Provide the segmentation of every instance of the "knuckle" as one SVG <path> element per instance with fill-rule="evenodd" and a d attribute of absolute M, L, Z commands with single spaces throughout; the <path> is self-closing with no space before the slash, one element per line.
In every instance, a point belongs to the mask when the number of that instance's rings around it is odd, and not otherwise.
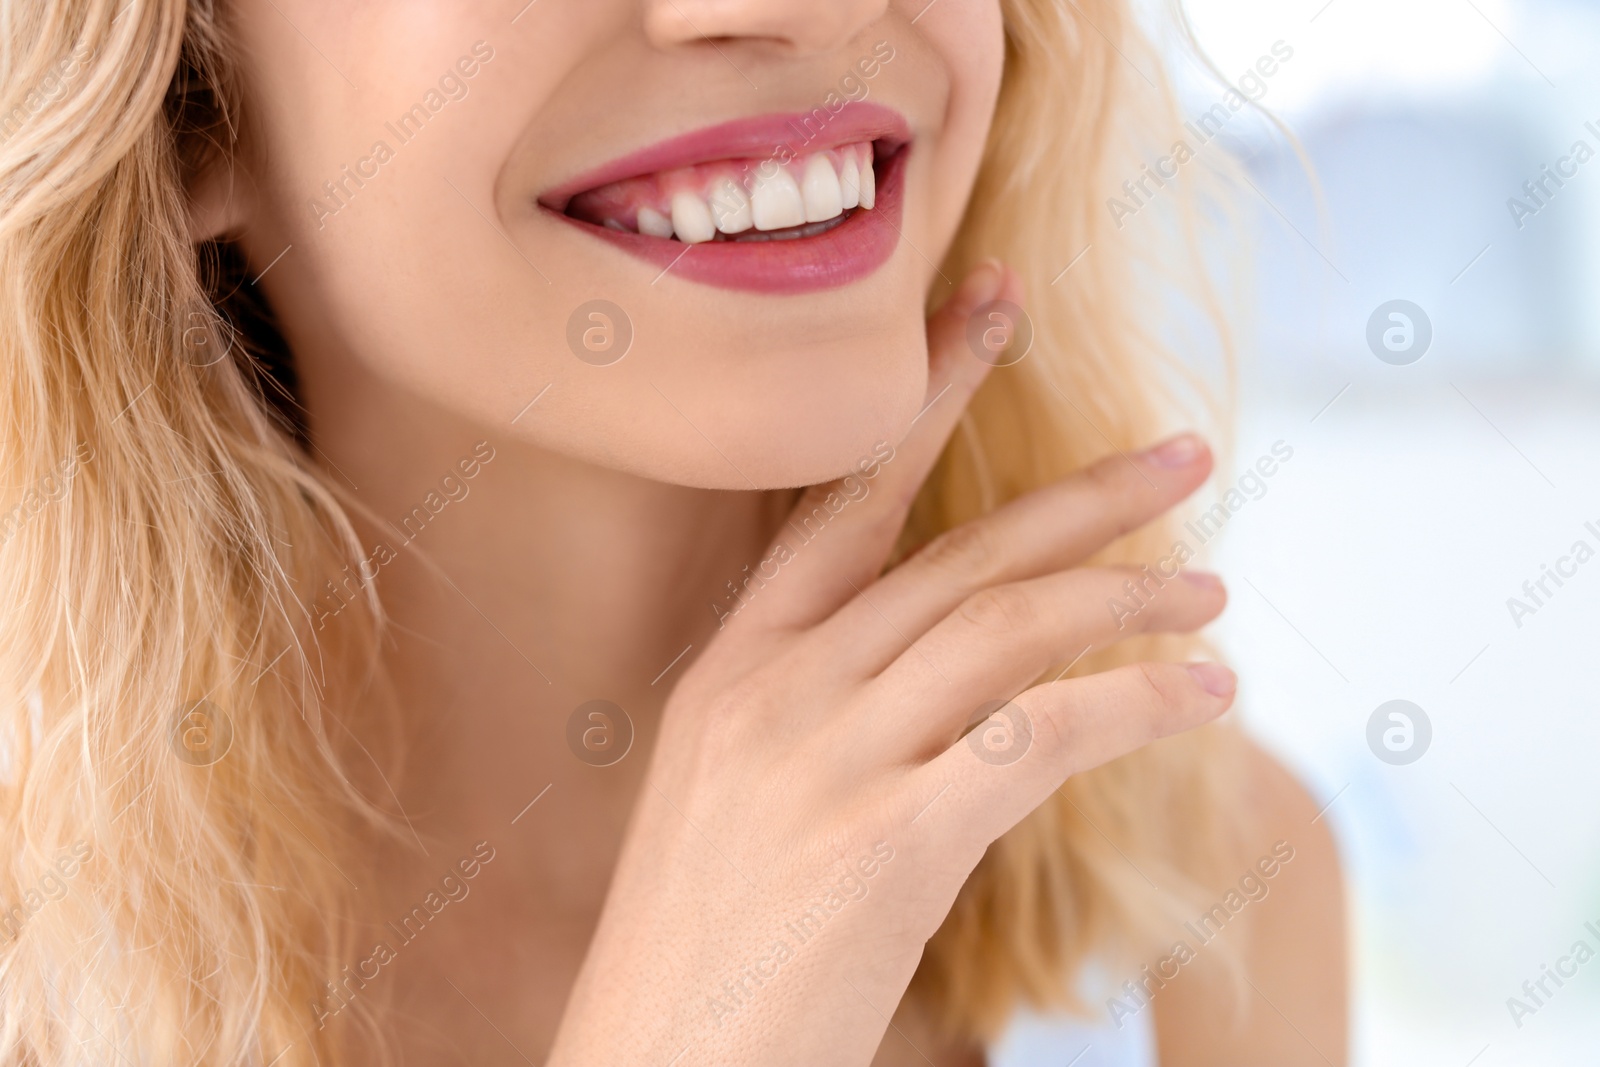
<path fill-rule="evenodd" d="M 1146 662 L 1135 665 L 1135 678 L 1140 687 L 1148 706 L 1154 710 L 1163 711 L 1177 708 L 1184 703 L 1184 696 L 1172 675 L 1172 665 Z"/>
<path fill-rule="evenodd" d="M 867 515 L 864 528 L 866 535 L 874 541 L 892 546 L 905 528 L 909 507 L 909 502 L 903 507 L 897 498 L 891 503 L 872 509 Z"/>
<path fill-rule="evenodd" d="M 1141 524 L 1141 515 L 1146 506 L 1145 483 L 1132 475 L 1137 473 L 1127 461 L 1116 455 L 1092 465 L 1085 472 L 1085 478 L 1093 496 L 1099 498 L 1103 509 L 1104 536 L 1109 540 L 1117 540 Z"/>
<path fill-rule="evenodd" d="M 961 619 L 978 631 L 1004 639 L 1035 627 L 1040 622 L 1040 612 L 1032 596 L 1019 586 L 998 586 L 983 589 L 968 597 L 958 609 Z"/>
<path fill-rule="evenodd" d="M 730 693 L 724 694 L 701 707 L 697 716 L 697 725 L 705 743 L 700 749 L 701 754 L 713 757 L 713 761 L 724 754 L 723 749 L 736 749 L 745 723 L 750 718 L 749 709 L 753 702 L 746 694 Z"/>
<path fill-rule="evenodd" d="M 1127 485 L 1124 470 L 1125 465 L 1118 457 L 1112 456 L 1094 463 L 1085 469 L 1085 478 L 1092 487 L 1098 491 L 1112 493 L 1121 491 Z"/>
<path fill-rule="evenodd" d="M 1082 568 L 1077 575 L 1086 596 L 1103 596 L 1116 631 L 1123 635 L 1142 632 L 1148 623 L 1149 612 L 1156 599 L 1140 589 L 1137 572 L 1125 567 Z"/>
<path fill-rule="evenodd" d="M 980 581 L 987 579 L 998 572 L 1002 555 L 1002 551 L 991 526 L 983 522 L 969 522 L 945 532 L 928 545 L 921 555 L 927 564 L 945 572 Z"/>
<path fill-rule="evenodd" d="M 1127 731 L 1126 741 L 1129 748 L 1138 748 L 1163 736 L 1168 732 L 1163 725 L 1175 717 L 1178 703 L 1172 690 L 1171 680 L 1162 669 L 1164 665 L 1153 663 L 1136 663 L 1127 668 L 1127 685 L 1134 690 L 1129 708 L 1130 713 L 1122 718 L 1122 729 Z"/>
<path fill-rule="evenodd" d="M 1074 733 L 1074 723 L 1070 715 L 1056 714 L 1039 714 L 1029 716 L 1032 742 L 1041 755 L 1053 760 L 1066 753 L 1072 752 L 1076 744 Z"/>

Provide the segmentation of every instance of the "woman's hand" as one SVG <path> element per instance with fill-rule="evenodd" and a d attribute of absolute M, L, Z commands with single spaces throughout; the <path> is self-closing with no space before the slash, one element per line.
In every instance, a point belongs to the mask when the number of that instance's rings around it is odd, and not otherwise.
<path fill-rule="evenodd" d="M 1220 582 L 1197 574 L 1169 580 L 1130 618 L 1107 610 L 1136 572 L 1076 566 L 1090 554 L 1188 496 L 1210 473 L 1209 453 L 1188 436 L 1130 458 L 1118 455 L 944 535 L 880 578 L 912 500 L 988 367 L 965 347 L 966 321 L 975 307 L 999 294 L 1019 302 L 1015 278 L 997 266 L 981 266 L 930 323 L 931 399 L 909 437 L 872 477 L 807 491 L 771 554 L 777 568 L 687 672 L 668 702 L 654 759 L 596 933 L 549 1062 L 562 1065 L 866 1065 L 871 1061 L 924 949 L 989 844 L 1050 796 L 1068 776 L 1219 716 L 1232 703 L 1234 676 L 1222 666 L 1150 663 L 1032 686 L 1043 671 L 1136 632 L 1193 630 L 1217 616 L 1226 601 Z M 995 713 L 964 738 L 979 711 Z"/>

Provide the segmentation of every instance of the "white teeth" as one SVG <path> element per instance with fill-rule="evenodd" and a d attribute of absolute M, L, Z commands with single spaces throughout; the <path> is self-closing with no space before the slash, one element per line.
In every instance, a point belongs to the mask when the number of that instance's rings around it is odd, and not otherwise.
<path fill-rule="evenodd" d="M 673 237 L 674 227 L 672 221 L 654 209 L 646 206 L 640 208 L 637 214 L 638 233 L 658 238 L 669 238 Z"/>
<path fill-rule="evenodd" d="M 838 178 L 841 189 L 841 208 L 848 209 L 856 207 L 860 202 L 860 183 L 854 148 L 847 148 L 841 151 L 841 161 Z"/>
<path fill-rule="evenodd" d="M 710 197 L 710 209 L 717 230 L 729 234 L 739 233 L 751 228 L 753 221 L 751 198 L 731 179 L 725 178 L 720 181 Z"/>
<path fill-rule="evenodd" d="M 765 231 L 801 225 L 806 221 L 805 204 L 799 186 L 783 166 L 777 166 L 769 177 L 758 176 L 752 198 L 752 215 L 755 229 Z"/>
<path fill-rule="evenodd" d="M 665 207 L 658 198 L 637 207 L 632 228 L 615 219 L 605 219 L 605 226 L 660 239 L 677 239 L 686 243 L 702 243 L 716 239 L 718 234 L 737 235 L 753 229 L 757 231 L 787 230 L 835 220 L 851 209 L 873 209 L 877 195 L 871 144 L 861 143 L 812 154 L 784 167 L 771 160 L 756 171 L 753 184 L 722 174 L 711 179 L 709 189 L 699 192 L 675 174 L 665 183 L 672 192 Z"/>
<path fill-rule="evenodd" d="M 825 154 L 816 154 L 806 163 L 802 180 L 802 191 L 806 222 L 821 222 L 837 217 L 843 211 L 841 185 L 830 161 Z"/>
<path fill-rule="evenodd" d="M 673 229 L 679 240 L 688 243 L 700 243 L 712 240 L 716 232 L 710 211 L 705 201 L 700 197 L 688 192 L 680 192 L 673 195 L 671 202 L 671 220 Z"/>

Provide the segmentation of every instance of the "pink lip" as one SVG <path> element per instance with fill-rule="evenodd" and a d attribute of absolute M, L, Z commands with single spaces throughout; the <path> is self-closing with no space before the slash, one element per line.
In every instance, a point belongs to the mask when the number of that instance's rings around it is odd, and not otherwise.
<path fill-rule="evenodd" d="M 843 286 L 869 275 L 889 259 L 898 244 L 906 158 L 911 147 L 909 126 L 896 111 L 874 104 L 851 102 L 835 115 L 824 111 L 764 116 L 725 123 L 670 139 L 609 163 L 546 192 L 537 199 L 541 207 L 562 220 L 675 276 L 728 289 L 772 293 L 799 293 Z M 817 236 L 787 240 L 756 242 L 717 241 L 694 245 L 603 228 L 565 215 L 565 207 L 576 194 L 623 179 L 722 159 L 779 158 L 870 140 L 877 144 L 877 199 L 873 210 L 856 210 L 843 223 Z M 825 124 L 814 121 L 817 113 L 828 116 Z"/>

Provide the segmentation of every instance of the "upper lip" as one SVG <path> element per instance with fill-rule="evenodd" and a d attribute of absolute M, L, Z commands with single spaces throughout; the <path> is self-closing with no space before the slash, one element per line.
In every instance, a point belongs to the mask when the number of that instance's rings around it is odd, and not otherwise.
<path fill-rule="evenodd" d="M 911 140 L 909 125 L 898 111 L 873 103 L 850 101 L 836 113 L 819 106 L 813 111 L 778 113 L 732 120 L 664 140 L 609 162 L 562 183 L 537 196 L 538 203 L 563 214 L 573 196 L 618 181 L 682 167 L 728 159 L 776 157 L 780 162 L 812 152 L 865 141 L 883 141 L 889 153 Z"/>

